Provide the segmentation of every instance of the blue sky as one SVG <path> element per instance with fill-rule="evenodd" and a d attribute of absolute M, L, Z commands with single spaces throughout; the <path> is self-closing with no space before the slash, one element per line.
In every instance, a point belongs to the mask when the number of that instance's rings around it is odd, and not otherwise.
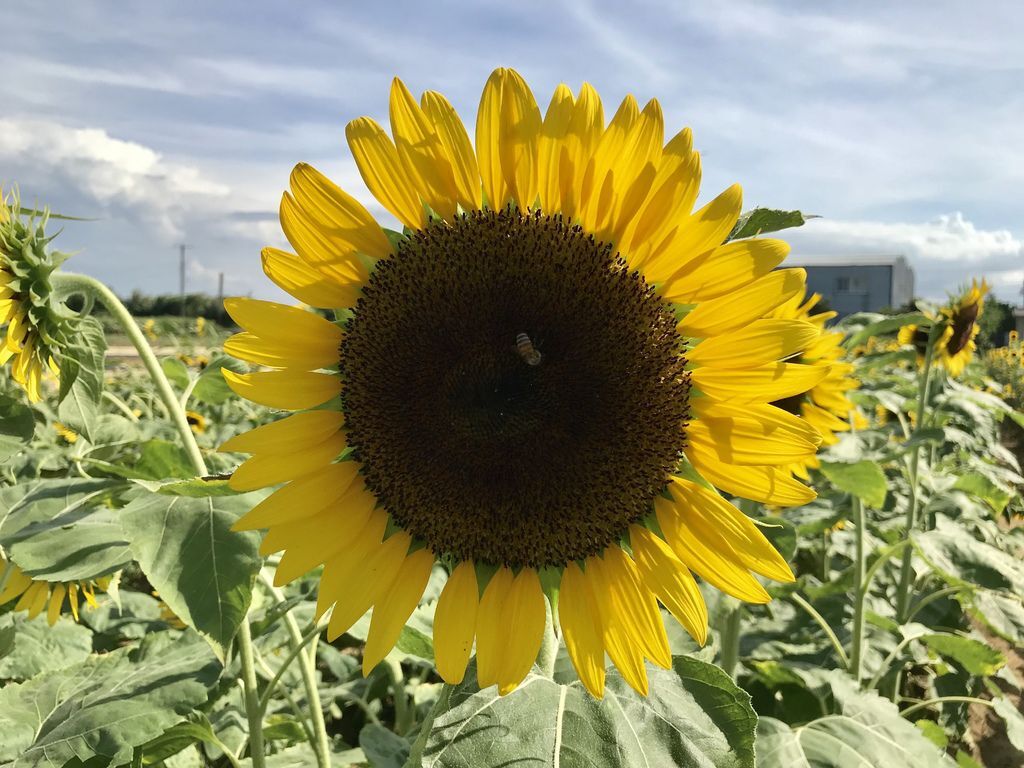
<path fill-rule="evenodd" d="M 363 114 L 386 123 L 389 80 L 398 74 L 415 93 L 429 88 L 445 92 L 471 126 L 486 75 L 496 66 L 514 66 L 528 79 L 543 109 L 558 82 L 595 84 L 610 113 L 626 93 L 660 100 L 670 129 L 691 125 L 703 156 L 705 197 L 739 180 L 748 205 L 796 208 L 823 216 L 791 236 L 795 255 L 904 253 L 916 269 L 918 294 L 938 298 L 972 276 L 986 275 L 1001 298 L 1018 302 L 1024 275 L 1024 46 L 1024 5 L 1018 2 L 727 2 L 449 2 L 303 3 L 159 1 L 132 4 L 71 0 L 46 4 L 49 12 L 8 13 L 0 127 L 0 184 L 19 183 L 24 200 L 101 221 L 69 224 L 56 244 L 77 253 L 67 267 L 97 275 L 119 291 L 176 292 L 178 242 L 189 243 L 189 290 L 215 292 L 217 272 L 225 271 L 227 293 L 275 295 L 259 268 L 259 247 L 284 244 L 274 215 L 290 169 L 299 160 L 313 163 L 370 205 L 344 142 L 344 123 Z"/>

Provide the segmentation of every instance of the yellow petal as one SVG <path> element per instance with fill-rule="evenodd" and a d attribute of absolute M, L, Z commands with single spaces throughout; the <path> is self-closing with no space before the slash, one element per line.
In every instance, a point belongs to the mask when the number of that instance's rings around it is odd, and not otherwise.
<path fill-rule="evenodd" d="M 808 392 L 828 374 L 828 367 L 791 363 L 771 363 L 750 369 L 728 370 L 705 367 L 692 371 L 692 385 L 711 398 L 738 404 L 758 402 L 767 403 Z"/>
<path fill-rule="evenodd" d="M 716 538 L 727 541 L 746 568 L 767 578 L 783 582 L 791 582 L 795 580 L 790 566 L 749 517 L 715 492 L 683 478 L 673 478 L 672 493 L 686 502 L 687 508 L 686 520 L 702 540 L 709 544 Z"/>
<path fill-rule="evenodd" d="M 583 572 L 574 561 L 566 565 L 562 575 L 558 602 L 559 610 L 559 624 L 563 633 L 567 650 L 580 679 L 589 692 L 598 699 L 603 697 L 606 673 L 604 660 L 605 654 L 602 639 L 603 632 L 598 607 Z"/>
<path fill-rule="evenodd" d="M 671 665 L 671 655 L 664 627 L 655 596 L 642 582 L 634 562 L 619 546 L 611 546 L 605 549 L 603 561 L 603 571 L 612 585 L 611 593 L 620 599 L 612 601 L 624 630 L 635 645 L 639 647 L 647 658 L 657 665 L 667 668 Z"/>
<path fill-rule="evenodd" d="M 479 209 L 482 201 L 480 175 L 476 157 L 464 125 L 452 106 L 444 96 L 434 91 L 426 91 L 421 98 L 421 106 L 445 148 L 452 167 L 458 202 L 466 210 Z"/>
<path fill-rule="evenodd" d="M 381 509 L 372 510 L 369 520 L 358 530 L 350 529 L 351 533 L 325 564 L 319 584 L 317 602 L 314 614 L 317 620 L 334 604 L 340 594 L 348 590 L 350 583 L 360 578 L 364 564 L 368 557 L 380 547 L 388 522 L 388 515 Z M 274 533 L 276 529 L 272 529 L 268 537 Z"/>
<path fill-rule="evenodd" d="M 786 359 L 810 345 L 820 332 L 813 324 L 801 321 L 791 320 L 761 319 L 750 323 L 746 328 L 726 334 L 705 339 L 690 350 L 686 356 L 691 364 L 726 369 L 747 369 Z"/>
<path fill-rule="evenodd" d="M 434 130 L 431 123 L 406 86 L 396 77 L 392 82 L 390 101 L 390 116 L 392 132 L 399 157 L 412 184 L 426 204 L 445 219 L 450 219 L 456 211 L 456 192 L 453 170 L 444 145 Z"/>
<path fill-rule="evenodd" d="M 505 695 L 513 690 L 525 679 L 537 657 L 542 642 L 546 619 L 545 600 L 536 569 L 524 567 L 515 577 L 503 611 L 505 628 L 504 651 L 500 659 L 497 680 L 500 695 Z"/>
<path fill-rule="evenodd" d="M 343 334 L 340 327 L 320 316 L 304 309 L 268 301 L 239 297 L 225 299 L 224 306 L 228 313 L 239 326 L 253 334 L 271 340 L 312 345 L 336 351 Z"/>
<path fill-rule="evenodd" d="M 639 119 L 639 108 L 633 95 L 626 95 L 605 131 L 601 135 L 585 173 L 581 193 L 581 224 L 589 231 L 597 231 L 599 225 L 609 217 L 613 205 L 615 192 L 615 180 L 614 170 L 619 157 L 625 153 L 632 130 Z"/>
<path fill-rule="evenodd" d="M 341 381 L 336 375 L 292 370 L 271 371 L 239 374 L 224 368 L 222 374 L 233 391 L 244 398 L 269 407 L 290 410 L 301 410 L 316 407 L 339 395 L 341 388 Z"/>
<path fill-rule="evenodd" d="M 560 84 L 556 89 L 550 102 L 542 124 L 538 144 L 538 184 L 541 208 L 545 212 L 556 212 L 561 210 L 559 172 L 561 156 L 574 107 L 574 100 L 571 90 L 564 84 Z"/>
<path fill-rule="evenodd" d="M 497 570 L 488 583 L 481 598 L 477 620 L 477 668 L 478 684 L 481 689 L 497 683 L 501 667 L 506 638 L 509 628 L 504 622 L 505 607 L 509 597 L 514 579 L 512 572 L 506 565 Z"/>
<path fill-rule="evenodd" d="M 268 247 L 261 251 L 261 260 L 264 272 L 277 286 L 300 301 L 311 306 L 322 308 L 341 308 L 354 306 L 361 294 L 361 285 L 354 283 L 337 283 L 296 255 Z"/>
<path fill-rule="evenodd" d="M 341 252 L 353 250 L 377 259 L 383 258 L 391 254 L 392 250 L 390 242 L 379 225 L 367 209 L 355 199 L 310 165 L 300 162 L 294 169 L 290 178 L 290 187 L 296 201 L 329 240 L 338 244 Z"/>
<path fill-rule="evenodd" d="M 405 558 L 396 576 L 387 590 L 375 603 L 364 651 L 362 667 L 365 676 L 393 649 L 405 624 L 421 598 L 430 576 L 435 559 L 434 554 L 429 549 L 420 549 Z"/>
<path fill-rule="evenodd" d="M 304 477 L 321 470 L 335 459 L 346 446 L 344 434 L 339 432 L 325 440 L 287 454 L 271 453 L 258 454 L 242 463 L 232 474 L 228 485 L 233 489 L 239 491 L 249 491 Z"/>
<path fill-rule="evenodd" d="M 476 628 L 479 603 L 479 593 L 475 567 L 471 561 L 463 561 L 454 570 L 445 585 L 436 605 L 434 623 L 434 639 L 435 661 L 438 672 L 445 682 L 454 686 L 462 681 L 471 654 Z"/>
<path fill-rule="evenodd" d="M 585 196 L 584 192 L 586 171 L 604 130 L 604 118 L 603 105 L 595 89 L 588 83 L 583 83 L 575 103 L 562 150 L 559 154 L 560 211 L 570 219 L 577 218 Z"/>
<path fill-rule="evenodd" d="M 335 411 L 310 411 L 295 414 L 261 426 L 231 438 L 221 445 L 219 450 L 224 451 L 254 453 L 274 453 L 287 454 L 321 442 L 331 437 L 342 428 L 344 421 L 343 413 Z"/>
<path fill-rule="evenodd" d="M 614 201 L 609 215 L 600 222 L 598 231 L 602 239 L 617 243 L 621 241 L 623 234 L 630 226 L 649 196 L 657 175 L 664 136 L 663 117 L 660 104 L 652 98 L 645 106 L 629 134 L 623 151 L 616 159 L 611 172 L 613 179 Z"/>
<path fill-rule="evenodd" d="M 677 620 L 701 646 L 706 642 L 708 618 L 706 605 L 694 579 L 686 565 L 680 561 L 666 542 L 644 527 L 634 524 L 630 529 L 630 541 L 638 571 L 642 580 L 656 595 Z"/>
<path fill-rule="evenodd" d="M 328 625 L 327 634 L 329 640 L 333 640 L 349 629 L 359 618 L 363 616 L 393 582 L 403 563 L 411 541 L 409 535 L 404 532 L 398 532 L 381 543 L 365 560 L 359 570 L 359 578 L 353 580 L 337 596 Z"/>
<path fill-rule="evenodd" d="M 705 540 L 691 524 L 691 517 L 685 501 L 669 501 L 660 497 L 655 499 L 655 510 L 658 523 L 667 541 L 680 560 L 689 568 L 714 587 L 743 601 L 759 604 L 768 603 L 771 598 L 760 583 L 745 568 L 727 541 L 720 536 Z"/>
<path fill-rule="evenodd" d="M 268 340 L 247 332 L 241 332 L 231 336 L 224 342 L 224 351 L 233 357 L 253 364 L 278 368 L 305 370 L 313 370 L 337 365 L 340 357 L 339 347 L 331 348 L 321 344 L 303 344 L 297 337 L 289 341 Z"/>
<path fill-rule="evenodd" d="M 776 239 L 759 238 L 731 242 L 708 252 L 696 260 L 690 262 L 665 280 L 660 292 L 668 301 L 687 304 L 700 302 L 720 297 L 741 288 L 768 273 L 783 262 L 790 249 L 788 243 Z"/>
<path fill-rule="evenodd" d="M 779 506 L 798 506 L 811 502 L 816 496 L 815 492 L 792 478 L 788 473 L 771 466 L 741 466 L 724 463 L 714 452 L 691 443 L 683 451 L 700 474 L 714 486 L 736 496 Z"/>
<path fill-rule="evenodd" d="M 66 592 L 66 586 L 62 583 L 58 583 L 54 585 L 48 602 L 47 613 L 47 621 L 49 626 L 53 626 L 59 618 L 64 599 Z"/>
<path fill-rule="evenodd" d="M 32 620 L 37 616 L 46 608 L 49 597 L 49 584 L 44 582 L 40 582 L 36 585 L 41 588 L 36 591 L 28 608 L 27 619 Z"/>
<path fill-rule="evenodd" d="M 279 489 L 255 506 L 232 526 L 233 531 L 242 531 L 266 528 L 313 516 L 339 501 L 348 491 L 358 476 L 360 465 L 354 461 L 344 461 L 323 467 L 307 477 L 297 480 Z"/>
<path fill-rule="evenodd" d="M 667 248 L 643 265 L 643 271 L 649 282 L 663 282 L 686 264 L 723 243 L 738 219 L 742 204 L 742 190 L 739 184 L 734 184 L 702 208 L 691 215 L 679 229 Z"/>
<path fill-rule="evenodd" d="M 30 585 L 22 593 L 13 610 L 18 611 L 28 610 L 38 602 L 40 591 L 44 596 L 44 605 L 45 603 L 45 598 L 48 594 L 48 586 L 46 582 L 38 581 L 31 581 Z"/>
<path fill-rule="evenodd" d="M 75 622 L 79 622 L 78 591 L 78 584 L 73 582 L 68 585 L 68 598 L 71 611 Z"/>
<path fill-rule="evenodd" d="M 627 632 L 624 623 L 624 617 L 629 615 L 619 604 L 622 599 L 623 588 L 613 591 L 614 585 L 610 583 L 611 577 L 605 573 L 606 565 L 600 557 L 594 556 L 586 560 L 584 576 L 589 584 L 599 612 L 600 624 L 602 631 L 602 643 L 609 656 L 622 676 L 632 688 L 645 697 L 648 692 L 648 682 L 643 651 Z"/>
<path fill-rule="evenodd" d="M 717 455 L 722 462 L 732 465 L 782 465 L 808 458 L 816 453 L 821 438 L 809 425 L 797 419 L 803 429 L 814 435 L 814 442 L 792 430 L 766 423 L 755 416 L 739 416 L 730 414 L 714 418 L 703 416 L 690 422 L 685 431 L 688 443 L 697 449 Z M 751 404 L 743 407 L 756 408 Z"/>
<path fill-rule="evenodd" d="M 510 192 L 503 173 L 500 154 L 501 109 L 503 85 L 507 70 L 499 68 L 491 73 L 484 87 L 477 115 L 476 134 L 476 152 L 487 206 L 493 210 L 501 209 L 508 200 Z"/>
<path fill-rule="evenodd" d="M 350 149 L 366 186 L 378 201 L 402 223 L 414 229 L 421 229 L 425 220 L 424 211 L 416 190 L 408 178 L 396 148 L 381 127 L 372 119 L 363 117 L 349 123 L 346 128 L 346 134 Z"/>
<path fill-rule="evenodd" d="M 329 236 L 298 203 L 290 193 L 286 192 L 282 195 L 279 211 L 280 222 L 287 239 L 297 254 L 312 267 L 324 274 L 325 278 L 339 285 L 362 285 L 368 277 L 368 268 L 357 252 L 339 238 Z"/>
<path fill-rule="evenodd" d="M 32 579 L 21 571 L 17 566 L 10 563 L 10 571 L 7 582 L 0 594 L 0 606 L 21 595 L 33 584 Z M 2 569 L 0 569 L 0 576 L 2 576 Z M 6 564 L 3 568 L 7 568 Z"/>
<path fill-rule="evenodd" d="M 680 333 L 694 338 L 706 338 L 739 330 L 755 320 L 762 317 L 788 299 L 805 290 L 806 271 L 801 268 L 774 271 L 737 290 L 716 299 L 710 299 L 699 304 L 682 319 L 676 328 Z"/>
<path fill-rule="evenodd" d="M 514 70 L 508 69 L 503 80 L 501 96 L 499 142 L 499 157 L 505 182 L 512 197 L 523 210 L 534 205 L 538 195 L 537 148 L 541 122 L 540 112 L 533 94 L 524 79 Z"/>

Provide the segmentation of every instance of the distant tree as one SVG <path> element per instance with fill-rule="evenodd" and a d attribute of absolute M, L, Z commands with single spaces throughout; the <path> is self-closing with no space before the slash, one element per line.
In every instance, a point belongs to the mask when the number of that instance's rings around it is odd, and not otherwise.
<path fill-rule="evenodd" d="M 988 349 L 1005 345 L 1007 341 L 1009 331 L 1014 328 L 1013 307 L 1009 304 L 998 300 L 992 294 L 988 294 L 985 299 L 984 309 L 978 320 L 980 331 L 976 342 L 981 349 Z"/>

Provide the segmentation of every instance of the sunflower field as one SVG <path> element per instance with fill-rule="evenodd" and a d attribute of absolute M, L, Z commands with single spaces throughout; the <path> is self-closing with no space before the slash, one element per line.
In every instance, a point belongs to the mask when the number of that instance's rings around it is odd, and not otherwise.
<path fill-rule="evenodd" d="M 233 328 L 199 318 L 133 317 L 108 286 L 65 268 L 49 212 L 27 209 L 9 192 L 0 214 L 0 767 L 66 766 L 475 768 L 518 765 L 737 768 L 914 768 L 1024 765 L 1024 501 L 1024 368 L 1015 332 L 1003 348 L 977 349 L 988 286 L 977 279 L 948 301 L 893 315 L 826 312 L 776 234 L 805 222 L 801 212 L 744 208 L 739 184 L 698 204 L 702 162 L 687 128 L 666 139 L 660 104 L 625 98 L 609 121 L 595 89 L 558 87 L 544 114 L 524 79 L 500 68 L 485 83 L 473 139 L 445 96 L 430 90 L 417 100 L 397 78 L 390 93 L 390 134 L 368 117 L 347 125 L 348 146 L 368 190 L 399 224 L 384 227 L 352 196 L 309 165 L 296 165 L 280 204 L 280 224 L 292 250 L 264 249 L 262 270 L 291 300 L 226 299 Z"/>

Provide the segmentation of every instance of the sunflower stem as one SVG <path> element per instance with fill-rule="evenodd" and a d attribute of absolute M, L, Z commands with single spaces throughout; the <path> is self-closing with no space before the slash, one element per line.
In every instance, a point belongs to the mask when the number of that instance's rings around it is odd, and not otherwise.
<path fill-rule="evenodd" d="M 719 660 L 719 666 L 731 677 L 735 677 L 735 671 L 739 660 L 740 650 L 740 641 L 743 612 L 743 605 L 734 599 L 722 597 L 723 602 L 728 600 L 731 605 L 727 608 L 727 612 L 721 620 L 720 638 L 721 646 Z"/>
<path fill-rule="evenodd" d="M 934 354 L 934 348 L 939 336 L 940 325 L 934 324 L 930 331 L 922 369 L 919 375 L 919 387 L 916 413 L 915 432 L 923 429 L 926 402 L 928 393 Z M 920 441 L 911 448 L 909 467 L 909 483 L 910 497 L 906 514 L 905 535 L 909 538 L 916 527 L 919 504 L 919 486 L 918 481 L 920 450 Z M 911 597 L 910 592 L 913 580 L 912 560 L 913 556 L 912 548 L 907 548 L 903 552 L 896 604 L 896 614 L 899 622 L 905 622 L 908 613 Z"/>
<path fill-rule="evenodd" d="M 420 727 L 419 733 L 411 748 L 409 757 L 402 768 L 420 768 L 425 747 L 437 715 L 441 713 L 448 708 L 452 693 L 455 689 L 454 685 L 444 683 L 438 696 Z"/>
<path fill-rule="evenodd" d="M 262 728 L 262 711 L 258 689 L 251 632 L 247 616 L 241 622 L 236 638 L 238 645 L 246 713 L 249 726 L 249 751 L 253 768 L 265 768 L 265 751 Z"/>
<path fill-rule="evenodd" d="M 554 621 L 552 607 L 550 600 L 545 598 L 545 626 L 541 645 L 537 659 L 537 664 L 545 676 L 551 679 L 553 677 L 559 643 L 554 627 Z"/>
<path fill-rule="evenodd" d="M 851 497 L 852 514 L 855 527 L 855 543 L 854 582 L 856 586 L 854 600 L 849 669 L 855 681 L 859 684 L 862 674 L 863 655 L 865 640 L 864 623 L 865 603 L 868 586 L 864 582 L 866 566 L 865 537 L 865 517 L 860 498 L 854 493 Z"/>
<path fill-rule="evenodd" d="M 179 433 L 184 448 L 197 474 L 202 476 L 207 474 L 207 468 L 184 411 L 148 341 L 129 311 L 114 293 L 104 284 L 94 278 L 79 274 L 55 272 L 52 277 L 55 288 L 59 289 L 62 296 L 80 294 L 87 302 L 98 299 L 120 326 L 135 347 L 168 413 L 170 420 Z"/>

